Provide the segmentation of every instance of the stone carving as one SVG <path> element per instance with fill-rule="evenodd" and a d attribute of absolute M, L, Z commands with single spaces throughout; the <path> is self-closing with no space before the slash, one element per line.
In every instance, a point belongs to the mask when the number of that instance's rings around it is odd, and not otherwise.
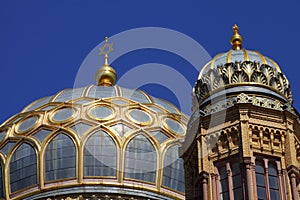
<path fill-rule="evenodd" d="M 283 105 L 280 101 L 271 99 L 264 97 L 258 97 L 253 95 L 249 95 L 242 93 L 234 97 L 230 97 L 222 101 L 221 101 L 211 104 L 206 105 L 203 110 L 205 116 L 211 114 L 215 113 L 233 106 L 237 103 L 249 103 L 255 106 L 257 106 L 281 111 L 285 108 L 287 110 L 294 113 L 292 106 L 288 103 Z"/>

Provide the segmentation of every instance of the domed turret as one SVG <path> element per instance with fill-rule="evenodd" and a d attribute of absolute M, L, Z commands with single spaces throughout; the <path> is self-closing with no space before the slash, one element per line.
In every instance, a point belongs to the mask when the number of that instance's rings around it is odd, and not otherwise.
<path fill-rule="evenodd" d="M 186 137 L 182 150 L 182 156 L 185 166 L 185 177 L 194 177 L 186 180 L 186 199 L 281 199 L 299 199 L 299 190 L 300 142 L 299 137 L 300 133 L 299 116 L 292 106 L 292 97 L 289 82 L 281 71 L 276 62 L 256 51 L 243 49 L 242 38 L 238 31 L 236 24 L 233 28 L 234 33 L 230 41 L 233 48 L 225 53 L 221 53 L 217 55 L 203 67 L 195 84 L 193 94 L 193 114 L 189 120 Z"/>
<path fill-rule="evenodd" d="M 270 101 L 270 106 L 276 107 L 280 104 L 291 103 L 292 103 L 292 95 L 289 82 L 285 76 L 281 71 L 277 63 L 273 60 L 263 55 L 259 52 L 242 48 L 242 38 L 238 32 L 238 28 L 235 24 L 233 28 L 234 33 L 230 40 L 232 47 L 230 51 L 218 54 L 209 62 L 204 66 L 200 73 L 195 85 L 194 90 L 197 100 L 201 107 L 208 102 L 220 96 L 224 95 L 228 98 L 242 92 L 246 95 L 250 94 L 249 100 L 254 97 L 258 100 L 263 96 L 267 96 Z"/>

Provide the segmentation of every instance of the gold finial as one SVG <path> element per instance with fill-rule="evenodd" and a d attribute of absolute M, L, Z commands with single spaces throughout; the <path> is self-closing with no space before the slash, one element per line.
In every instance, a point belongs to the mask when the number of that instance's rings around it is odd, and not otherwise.
<path fill-rule="evenodd" d="M 100 49 L 100 54 L 98 55 L 104 55 L 104 65 L 97 71 L 95 75 L 95 79 L 97 83 L 98 86 L 112 86 L 115 84 L 117 77 L 115 70 L 109 65 L 108 60 L 108 54 L 113 51 L 113 43 L 109 44 L 108 41 L 108 37 L 105 37 L 105 43 Z"/>
<path fill-rule="evenodd" d="M 238 31 L 239 31 L 239 27 L 235 24 L 232 28 L 233 30 L 233 34 L 230 40 L 231 46 L 232 44 L 232 49 L 234 50 L 238 50 L 242 49 L 242 45 L 243 39 L 241 35 L 240 35 Z"/>

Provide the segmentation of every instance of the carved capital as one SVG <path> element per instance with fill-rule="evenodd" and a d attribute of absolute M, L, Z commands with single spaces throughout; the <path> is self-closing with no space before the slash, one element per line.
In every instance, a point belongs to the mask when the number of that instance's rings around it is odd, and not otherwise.
<path fill-rule="evenodd" d="M 299 171 L 296 166 L 291 165 L 291 166 L 288 167 L 287 170 L 288 173 L 291 178 L 295 178 L 297 173 L 298 175 L 299 173 Z"/>

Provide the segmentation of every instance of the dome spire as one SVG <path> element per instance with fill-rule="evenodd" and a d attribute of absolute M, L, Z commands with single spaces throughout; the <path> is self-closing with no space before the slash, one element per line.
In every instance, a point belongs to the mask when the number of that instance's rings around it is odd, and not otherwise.
<path fill-rule="evenodd" d="M 242 45 L 243 39 L 241 35 L 240 35 L 238 31 L 239 31 L 239 27 L 235 24 L 232 28 L 233 30 L 233 34 L 230 40 L 231 46 L 232 44 L 232 49 L 234 50 L 238 50 L 242 49 Z"/>
<path fill-rule="evenodd" d="M 109 65 L 108 60 L 108 54 L 113 51 L 113 43 L 109 44 L 108 41 L 108 37 L 105 37 L 105 44 L 98 50 L 100 50 L 100 54 L 98 55 L 104 55 L 104 63 L 102 67 L 96 72 L 95 77 L 96 82 L 98 86 L 111 86 L 115 85 L 115 84 L 117 77 L 115 70 Z"/>

